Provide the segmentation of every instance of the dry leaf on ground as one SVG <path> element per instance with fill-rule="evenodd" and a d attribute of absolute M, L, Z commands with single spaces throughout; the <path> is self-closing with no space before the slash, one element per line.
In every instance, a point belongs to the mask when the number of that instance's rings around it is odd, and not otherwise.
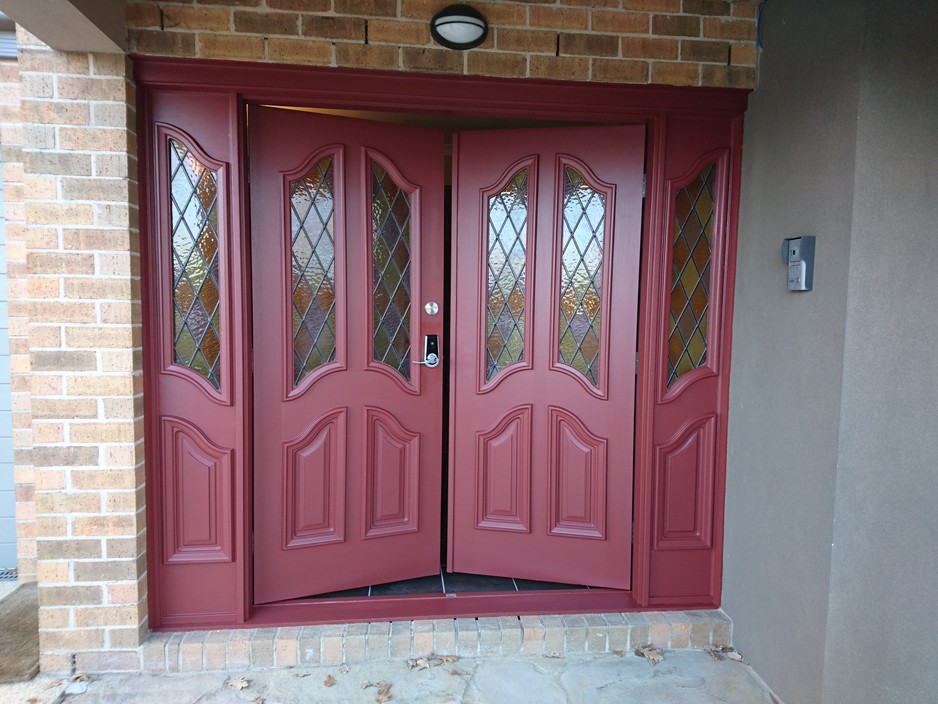
<path fill-rule="evenodd" d="M 327 687 L 331 687 L 335 685 L 337 681 L 330 673 L 324 680 L 324 685 Z"/>
<path fill-rule="evenodd" d="M 415 670 L 417 671 L 425 669 L 429 669 L 431 666 L 430 660 L 427 658 L 419 658 L 415 659 L 411 659 L 407 661 L 408 668 L 411 670 Z"/>
<path fill-rule="evenodd" d="M 726 652 L 726 657 L 731 660 L 739 662 L 745 662 L 742 656 L 737 652 L 731 651 Z"/>
<path fill-rule="evenodd" d="M 78 681 L 85 682 L 92 681 L 92 676 L 87 674 L 76 674 L 71 677 L 71 681 Z"/>
<path fill-rule="evenodd" d="M 250 682 L 249 680 L 243 677 L 239 677 L 235 678 L 230 678 L 224 682 L 229 687 L 237 690 L 241 690 L 249 686 Z"/>
<path fill-rule="evenodd" d="M 444 655 L 437 658 L 438 662 L 435 664 L 451 664 L 456 662 L 459 660 L 459 656 L 453 655 Z"/>
<path fill-rule="evenodd" d="M 613 655 L 617 657 L 624 657 L 625 653 L 625 651 L 621 650 L 613 650 Z"/>
<path fill-rule="evenodd" d="M 374 688 L 378 689 L 375 699 L 376 704 L 383 704 L 393 699 L 390 692 L 392 684 L 384 680 L 377 682 L 366 681 L 361 684 L 361 688 L 364 689 Z"/>
<path fill-rule="evenodd" d="M 45 689 L 50 689 L 59 686 L 64 683 L 62 679 L 54 679 L 49 682 L 45 685 Z"/>
<path fill-rule="evenodd" d="M 253 700 L 253 704 L 266 704 L 266 700 L 264 697 L 260 696 L 258 697 L 257 697 Z"/>
<path fill-rule="evenodd" d="M 650 645 L 640 647 L 635 650 L 635 656 L 644 657 L 651 665 L 655 665 L 659 663 L 663 660 L 663 654 L 661 650 Z"/>
<path fill-rule="evenodd" d="M 721 652 L 721 649 L 709 646 L 703 649 L 715 660 L 718 661 L 722 661 L 725 659 Z"/>
<path fill-rule="evenodd" d="M 465 676 L 469 674 L 470 673 L 454 668 L 453 668 L 449 670 L 449 674 L 453 676 Z"/>
<path fill-rule="evenodd" d="M 299 672 L 301 673 L 296 673 L 295 672 L 294 677 L 300 678 L 304 678 L 309 676 L 312 674 L 309 672 Z"/>

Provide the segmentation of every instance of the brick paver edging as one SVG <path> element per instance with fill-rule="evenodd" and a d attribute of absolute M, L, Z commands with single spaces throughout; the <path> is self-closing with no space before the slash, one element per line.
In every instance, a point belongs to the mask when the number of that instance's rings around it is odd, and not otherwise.
<path fill-rule="evenodd" d="M 472 656 L 607 653 L 629 650 L 647 644 L 669 649 L 698 648 L 731 644 L 731 620 L 721 611 L 683 611 L 447 619 L 250 629 L 238 629 L 176 633 L 152 633 L 139 651 L 77 653 L 76 667 L 80 672 L 113 671 L 184 672 L 257 669 L 414 658 L 436 655 Z"/>

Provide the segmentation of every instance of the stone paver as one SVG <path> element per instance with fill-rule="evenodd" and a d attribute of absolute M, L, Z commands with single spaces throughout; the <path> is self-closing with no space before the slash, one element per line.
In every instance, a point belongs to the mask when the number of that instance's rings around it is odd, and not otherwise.
<path fill-rule="evenodd" d="M 45 689 L 50 678 L 39 678 L 28 684 L 29 694 L 42 693 L 41 704 L 209 704 L 371 704 L 378 701 L 378 683 L 390 683 L 391 703 L 427 704 L 772 704 L 772 700 L 747 665 L 727 660 L 716 662 L 704 651 L 678 650 L 664 652 L 664 661 L 655 666 L 629 653 L 622 655 L 510 656 L 449 659 L 429 669 L 411 670 L 404 660 L 272 669 L 267 671 L 160 674 L 101 675 L 64 697 L 62 685 Z M 0 685 L 0 703 L 26 704 L 25 685 Z M 225 681 L 243 676 L 249 683 L 243 690 L 230 687 Z M 330 676 L 335 684 L 325 685 Z"/>

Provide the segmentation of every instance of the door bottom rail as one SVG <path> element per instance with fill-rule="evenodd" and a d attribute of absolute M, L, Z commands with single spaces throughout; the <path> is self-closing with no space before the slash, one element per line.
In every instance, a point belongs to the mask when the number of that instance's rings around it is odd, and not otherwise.
<path fill-rule="evenodd" d="M 650 644 L 661 649 L 682 649 L 732 645 L 732 622 L 721 610 L 645 612 L 457 618 L 181 632 L 151 632 L 144 644 L 122 661 L 126 671 L 167 672 L 221 671 L 350 664 L 372 661 L 397 660 L 446 655 L 478 657 L 514 655 L 549 656 L 590 653 L 628 654 L 636 648 Z M 82 653 L 82 672 L 115 671 L 115 652 Z"/>

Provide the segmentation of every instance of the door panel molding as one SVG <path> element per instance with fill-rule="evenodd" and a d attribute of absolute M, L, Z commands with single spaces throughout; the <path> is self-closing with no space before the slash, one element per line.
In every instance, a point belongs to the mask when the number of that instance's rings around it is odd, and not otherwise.
<path fill-rule="evenodd" d="M 531 420 L 533 413 L 533 405 L 527 404 L 509 410 L 488 429 L 477 433 L 477 464 L 479 468 L 475 502 L 477 516 L 476 527 L 484 529 L 525 532 L 530 532 L 531 486 Z"/>
<path fill-rule="evenodd" d="M 365 503 L 364 539 L 419 531 L 420 434 L 407 429 L 385 410 L 373 407 L 365 407 L 365 417 L 367 436 Z"/>
<path fill-rule="evenodd" d="M 612 498 L 606 493 L 607 463 L 607 439 L 592 434 L 577 417 L 562 408 L 551 406 L 549 410 L 549 427 L 548 444 L 550 452 L 549 494 L 551 498 L 549 534 L 606 540 L 606 508 Z"/>

